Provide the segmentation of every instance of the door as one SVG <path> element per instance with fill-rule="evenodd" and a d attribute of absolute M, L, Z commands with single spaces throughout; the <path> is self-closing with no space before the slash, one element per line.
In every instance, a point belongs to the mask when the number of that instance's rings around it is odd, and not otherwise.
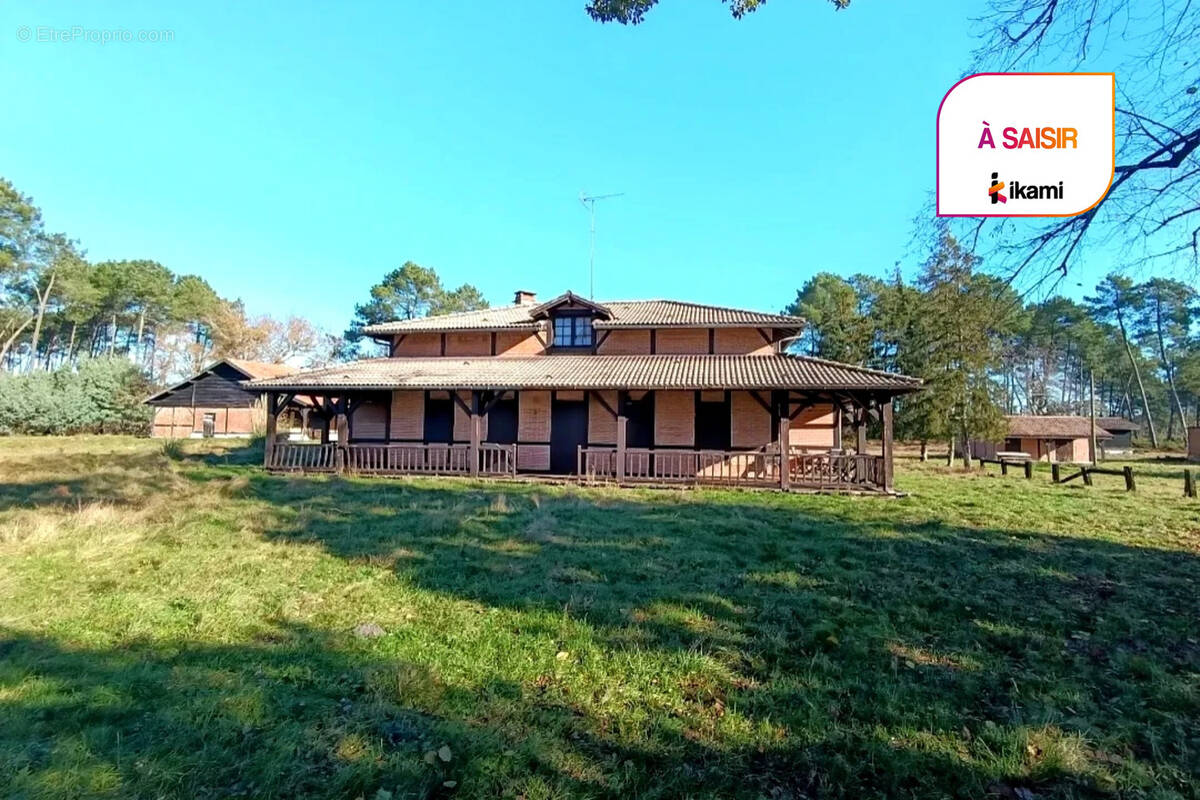
<path fill-rule="evenodd" d="M 453 425 L 454 419 L 453 402 L 449 397 L 437 398 L 427 396 L 425 404 L 424 427 L 426 441 L 430 443 L 439 443 L 450 444 L 453 439 Z"/>
<path fill-rule="evenodd" d="M 698 449 L 728 451 L 731 443 L 731 405 L 725 393 L 721 391 L 719 399 L 706 397 L 707 393 L 701 392 L 696 400 L 694 424 L 694 440 Z"/>
<path fill-rule="evenodd" d="M 551 409 L 551 457 L 550 469 L 553 474 L 575 474 L 578 469 L 578 446 L 587 444 L 587 406 L 585 401 L 566 401 L 553 399 Z"/>
<path fill-rule="evenodd" d="M 496 402 L 487 413 L 487 434 L 484 440 L 491 443 L 510 444 L 517 442 L 518 410 L 517 399 L 513 397 L 508 397 Z"/>
<path fill-rule="evenodd" d="M 205 438 L 212 438 L 215 434 L 215 412 L 205 412 L 202 421 L 202 436 Z"/>
<path fill-rule="evenodd" d="M 653 446 L 654 419 L 654 393 L 647 391 L 639 400 L 627 399 L 624 410 L 627 418 L 626 429 L 626 448 L 649 448 Z"/>

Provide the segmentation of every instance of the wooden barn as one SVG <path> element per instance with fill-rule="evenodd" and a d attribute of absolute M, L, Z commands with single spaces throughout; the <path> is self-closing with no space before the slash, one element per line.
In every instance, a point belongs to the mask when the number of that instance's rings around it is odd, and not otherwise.
<path fill-rule="evenodd" d="M 1060 416 L 1012 415 L 1006 417 L 1008 427 L 1006 436 L 1002 442 L 972 441 L 972 455 L 981 458 L 995 458 L 997 452 L 1024 453 L 1036 461 L 1090 463 L 1094 460 L 1091 448 L 1091 421 L 1089 417 L 1064 415 Z M 1097 439 L 1101 444 L 1112 438 L 1112 434 L 1099 425 L 1097 420 Z"/>
<path fill-rule="evenodd" d="M 254 405 L 262 396 L 262 391 L 245 388 L 244 381 L 282 377 L 296 371 L 290 366 L 229 358 L 214 363 L 187 379 L 149 398 L 145 404 L 155 407 L 150 436 L 163 438 L 248 437 L 254 433 Z"/>
<path fill-rule="evenodd" d="M 281 443 L 268 434 L 267 468 L 312 471 L 343 469 L 384 474 L 551 475 L 629 483 L 695 483 L 892 492 L 893 397 L 921 389 L 917 378 L 784 353 L 782 345 L 804 325 L 799 317 L 668 300 L 594 302 L 569 292 L 541 304 L 529 292 L 518 292 L 511 306 L 373 325 L 364 332 L 388 344 L 390 355 L 251 383 L 256 391 L 268 392 L 268 430 L 276 413 L 300 397 L 312 403 L 311 414 L 328 421 L 320 446 Z M 866 449 L 867 421 L 880 421 L 884 438 L 877 453 Z"/>
<path fill-rule="evenodd" d="M 1102 442 L 1102 452 L 1106 454 L 1129 454 L 1133 452 L 1133 446 L 1132 437 L 1140 428 L 1139 424 L 1123 417 L 1106 416 L 1097 418 L 1098 426 L 1111 434 L 1111 438 Z"/>

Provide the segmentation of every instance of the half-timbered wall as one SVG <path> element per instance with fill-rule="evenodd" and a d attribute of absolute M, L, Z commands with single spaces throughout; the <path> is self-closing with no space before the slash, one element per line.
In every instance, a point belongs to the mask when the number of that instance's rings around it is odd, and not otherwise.
<path fill-rule="evenodd" d="M 818 451 L 830 449 L 836 445 L 836 433 L 837 415 L 831 404 L 813 406 L 800 411 L 789 423 L 789 442 L 791 446 L 808 448 Z"/>
<path fill-rule="evenodd" d="M 770 400 L 770 393 L 758 393 L 759 399 L 755 398 L 750 392 L 736 391 L 731 393 L 731 448 L 736 449 L 756 449 L 771 443 L 775 437 L 772 418 L 769 408 Z"/>
<path fill-rule="evenodd" d="M 424 392 L 417 390 L 412 391 L 396 391 L 392 392 L 390 431 L 390 439 L 401 441 L 422 441 L 424 434 Z"/>
<path fill-rule="evenodd" d="M 597 353 L 604 355 L 638 355 L 651 353 L 651 330 L 610 330 L 608 331 L 599 331 L 597 338 Z"/>
<path fill-rule="evenodd" d="M 690 391 L 664 391 L 656 393 L 655 401 L 654 440 L 656 446 L 665 447 L 692 447 L 694 443 L 694 432 L 695 394 Z"/>

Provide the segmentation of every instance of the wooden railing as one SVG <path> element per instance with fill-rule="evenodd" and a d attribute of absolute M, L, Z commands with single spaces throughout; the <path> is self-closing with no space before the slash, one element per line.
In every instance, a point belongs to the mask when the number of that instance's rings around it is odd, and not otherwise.
<path fill-rule="evenodd" d="M 618 451 L 611 447 L 579 447 L 579 474 L 584 481 L 613 481 L 741 486 L 781 486 L 780 455 L 777 450 L 729 451 L 631 448 L 626 450 L 623 474 L 618 473 Z M 881 489 L 883 485 L 883 460 L 881 456 L 793 451 L 788 454 L 788 484 L 795 488 L 838 489 Z"/>
<path fill-rule="evenodd" d="M 416 474 L 510 476 L 516 473 L 516 446 L 481 442 L 478 453 L 478 471 L 473 473 L 471 467 L 471 446 L 466 444 L 323 444 L 302 444 L 282 443 L 276 445 L 268 457 L 267 468 L 281 471 L 324 472 L 345 471 L 364 474 Z"/>
<path fill-rule="evenodd" d="M 851 488 L 862 487 L 883 488 L 883 456 L 864 454 L 793 454 L 789 454 L 789 479 L 792 484 L 806 488 Z"/>
<path fill-rule="evenodd" d="M 335 472 L 339 463 L 336 443 L 322 444 L 301 444 L 284 442 L 277 443 L 268 452 L 267 468 L 284 471 L 311 472 Z"/>

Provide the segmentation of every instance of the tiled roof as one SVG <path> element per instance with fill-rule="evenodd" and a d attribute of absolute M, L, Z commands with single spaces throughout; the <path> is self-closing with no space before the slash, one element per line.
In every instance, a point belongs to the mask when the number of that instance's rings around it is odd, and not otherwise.
<path fill-rule="evenodd" d="M 1062 439 L 1087 438 L 1091 436 L 1091 421 L 1089 417 L 1077 416 L 1046 416 L 1020 415 L 1007 417 L 1009 436 L 1023 438 L 1043 438 Z M 1097 439 L 1112 438 L 1110 434 L 1097 421 Z"/>
<path fill-rule="evenodd" d="M 667 389 L 854 389 L 905 392 L 921 388 L 920 379 L 802 356 L 780 355 L 556 355 L 527 357 L 422 358 L 386 358 L 358 361 L 278 378 L 249 382 L 256 389 L 310 390 L 345 389 Z"/>
<path fill-rule="evenodd" d="M 297 368 L 286 364 L 271 363 L 230 358 L 226 358 L 224 361 L 254 379 L 279 377 L 297 372 Z"/>
<path fill-rule="evenodd" d="M 286 365 L 230 358 L 224 358 L 208 365 L 195 374 L 149 397 L 145 402 L 152 403 L 163 399 L 186 386 L 198 380 L 215 369 L 222 364 L 227 364 L 251 379 L 264 379 L 281 377 L 297 372 L 297 368 Z"/>
<path fill-rule="evenodd" d="M 598 329 L 641 327 L 757 327 L 800 329 L 804 323 L 803 318 L 748 310 L 670 300 L 608 301 L 602 304 L 612 315 L 611 319 L 597 319 L 593 325 Z M 440 332 L 466 330 L 535 329 L 540 325 L 530 314 L 543 305 L 526 304 L 391 322 L 365 327 L 364 332 L 370 335 L 417 332 Z"/>
<path fill-rule="evenodd" d="M 1105 416 L 1103 417 L 1098 417 L 1097 422 L 1100 427 L 1110 432 L 1116 433 L 1120 433 L 1139 430 L 1140 426 L 1137 422 L 1118 416 Z"/>

